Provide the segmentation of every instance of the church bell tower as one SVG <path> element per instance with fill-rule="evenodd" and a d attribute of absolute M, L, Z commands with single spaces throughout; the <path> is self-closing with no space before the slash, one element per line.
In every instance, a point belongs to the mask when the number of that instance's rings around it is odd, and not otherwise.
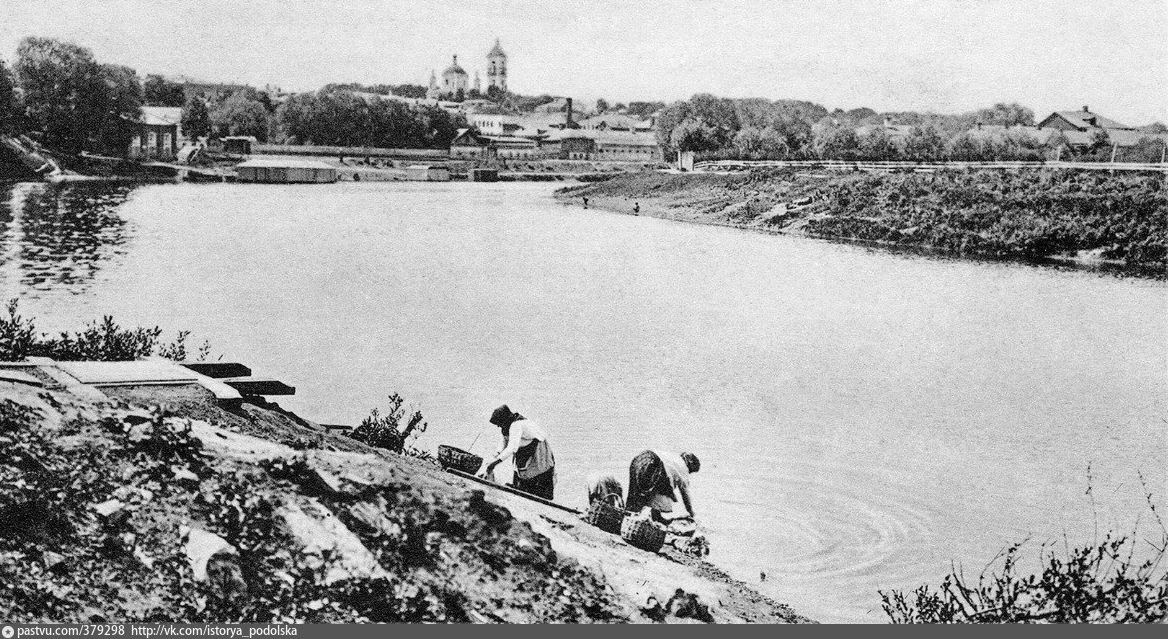
<path fill-rule="evenodd" d="M 491 87 L 496 87 L 503 92 L 507 92 L 507 56 L 501 48 L 498 37 L 494 46 L 487 56 L 487 60 L 488 92 Z"/>

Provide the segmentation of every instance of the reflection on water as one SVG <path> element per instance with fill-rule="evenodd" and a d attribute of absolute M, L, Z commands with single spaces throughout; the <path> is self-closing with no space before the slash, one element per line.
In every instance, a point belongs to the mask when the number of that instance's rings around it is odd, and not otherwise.
<path fill-rule="evenodd" d="M 104 264 L 123 254 L 128 235 L 128 225 L 115 210 L 127 200 L 132 188 L 126 185 L 93 182 L 57 186 L 44 183 L 20 183 L 0 185 L 0 280 L 6 298 L 23 295 L 31 291 L 82 293 Z"/>

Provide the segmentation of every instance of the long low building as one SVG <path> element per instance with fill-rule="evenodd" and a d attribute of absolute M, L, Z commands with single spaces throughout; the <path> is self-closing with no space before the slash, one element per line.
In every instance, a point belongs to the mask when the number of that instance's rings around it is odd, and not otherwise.
<path fill-rule="evenodd" d="M 556 159 L 622 162 L 664 162 L 664 153 L 653 133 L 634 133 L 573 129 L 552 132 L 538 138 L 528 138 L 513 136 L 491 136 L 476 134 L 473 130 L 462 129 L 451 143 L 450 156 L 455 159 L 478 160 L 488 161 L 494 159 Z"/>
<path fill-rule="evenodd" d="M 310 160 L 274 158 L 255 158 L 235 166 L 239 181 L 261 183 L 332 183 L 338 180 L 337 168 L 323 162 Z"/>

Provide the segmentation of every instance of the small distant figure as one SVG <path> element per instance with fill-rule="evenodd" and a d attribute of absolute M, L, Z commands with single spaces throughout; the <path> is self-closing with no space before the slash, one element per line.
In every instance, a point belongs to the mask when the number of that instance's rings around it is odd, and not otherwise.
<path fill-rule="evenodd" d="M 640 209 L 639 202 L 635 202 L 633 210 L 635 214 L 639 214 Z"/>
<path fill-rule="evenodd" d="M 586 210 L 587 209 L 589 201 L 587 197 L 583 197 L 583 206 Z"/>
<path fill-rule="evenodd" d="M 626 501 L 626 510 L 637 513 L 649 510 L 653 519 L 665 523 L 662 513 L 672 513 L 674 504 L 680 500 L 690 518 L 695 517 L 689 490 L 689 477 L 700 469 L 700 462 L 696 455 L 687 452 L 677 453 L 647 450 L 638 454 L 630 463 L 628 494 Z"/>
<path fill-rule="evenodd" d="M 589 505 L 599 502 L 603 502 L 620 509 L 624 508 L 623 488 L 618 480 L 610 474 L 593 473 L 588 476 L 586 481 Z"/>

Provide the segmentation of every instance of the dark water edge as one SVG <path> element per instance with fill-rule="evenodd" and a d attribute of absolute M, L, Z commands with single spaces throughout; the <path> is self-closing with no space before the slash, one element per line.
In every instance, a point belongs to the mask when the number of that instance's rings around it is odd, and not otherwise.
<path fill-rule="evenodd" d="M 970 262 L 988 264 L 1013 264 L 1071 273 L 1095 273 L 1121 279 L 1145 279 L 1159 281 L 1168 281 L 1168 264 L 1132 264 L 1113 261 L 1085 261 L 1070 257 L 1035 257 L 1031 258 L 1001 257 L 973 254 L 957 254 L 930 246 L 888 243 L 866 239 L 807 234 L 797 236 L 775 230 L 774 234 L 799 237 L 868 248 L 877 251 L 949 262 Z M 747 230 L 751 227 L 736 227 Z"/>

